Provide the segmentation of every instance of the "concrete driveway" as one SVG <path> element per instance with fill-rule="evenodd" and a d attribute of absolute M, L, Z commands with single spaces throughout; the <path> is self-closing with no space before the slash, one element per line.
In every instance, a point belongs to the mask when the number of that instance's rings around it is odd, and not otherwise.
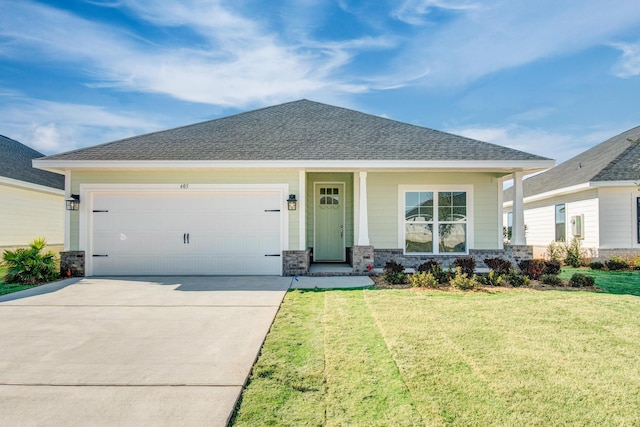
<path fill-rule="evenodd" d="M 144 278 L 98 278 L 72 279 L 30 290 L 27 297 L 3 296 L 0 301 L 0 425 L 25 426 L 105 426 L 122 425 L 225 426 L 291 280 L 285 277 L 148 277 Z"/>

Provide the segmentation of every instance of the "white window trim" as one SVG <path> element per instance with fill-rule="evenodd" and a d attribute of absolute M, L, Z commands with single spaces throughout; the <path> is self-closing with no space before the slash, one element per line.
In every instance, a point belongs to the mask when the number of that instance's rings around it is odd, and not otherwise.
<path fill-rule="evenodd" d="M 398 247 L 402 249 L 404 255 L 465 255 L 469 253 L 469 250 L 474 248 L 474 206 L 473 185 L 398 185 Z M 413 252 L 407 253 L 405 245 L 405 192 L 431 192 L 435 193 L 442 192 L 466 192 L 467 198 L 467 218 L 466 227 L 467 237 L 466 252 L 451 252 L 441 253 L 438 251 L 437 238 L 437 230 L 434 225 L 434 252 Z"/>

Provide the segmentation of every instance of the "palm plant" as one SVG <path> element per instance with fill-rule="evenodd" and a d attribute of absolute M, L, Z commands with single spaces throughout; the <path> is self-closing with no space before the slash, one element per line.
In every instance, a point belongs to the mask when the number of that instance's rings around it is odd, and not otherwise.
<path fill-rule="evenodd" d="M 59 275 L 56 269 L 56 259 L 55 255 L 52 251 L 42 252 L 46 245 L 46 240 L 42 237 L 37 237 L 30 243 L 28 248 L 20 248 L 13 250 L 5 250 L 3 253 L 3 262 L 7 267 L 7 271 L 3 281 L 6 283 L 18 283 L 26 285 L 33 285 L 50 281 L 57 279 Z"/>

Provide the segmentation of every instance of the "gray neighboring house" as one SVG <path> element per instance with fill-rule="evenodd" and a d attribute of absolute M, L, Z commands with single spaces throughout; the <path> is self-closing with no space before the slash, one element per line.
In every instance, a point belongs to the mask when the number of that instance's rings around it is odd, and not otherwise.
<path fill-rule="evenodd" d="M 46 238 L 49 245 L 62 247 L 64 240 L 64 177 L 58 174 L 37 169 L 32 167 L 32 160 L 45 155 L 24 145 L 10 138 L 0 135 L 0 197 L 2 201 L 0 205 L 0 248 L 12 248 L 26 245 L 36 237 L 41 236 Z"/>
<path fill-rule="evenodd" d="M 382 267 L 390 259 L 400 260 L 411 268 L 431 258 L 449 259 L 466 255 L 479 256 L 504 254 L 502 243 L 502 179 L 549 168 L 554 161 L 539 156 L 443 132 L 307 100 L 300 100 L 182 127 L 133 137 L 35 160 L 35 167 L 67 175 L 67 196 L 76 195 L 80 201 L 78 210 L 69 211 L 65 256 L 82 264 L 74 274 L 99 275 L 170 274 L 279 275 L 309 274 L 313 263 L 348 263 L 352 274 L 366 274 L 369 269 Z"/>
<path fill-rule="evenodd" d="M 571 241 L 575 236 L 594 258 L 607 259 L 614 255 L 632 256 L 640 254 L 640 194 L 638 190 L 638 182 L 640 178 L 640 143 L 632 143 L 640 138 L 640 127 L 636 127 L 613 137 L 561 164 L 545 172 L 523 181 L 524 205 L 524 222 L 527 227 L 526 244 L 534 246 L 534 255 L 541 256 L 552 241 Z M 505 190 L 504 200 L 505 224 L 513 219 L 513 188 Z"/>

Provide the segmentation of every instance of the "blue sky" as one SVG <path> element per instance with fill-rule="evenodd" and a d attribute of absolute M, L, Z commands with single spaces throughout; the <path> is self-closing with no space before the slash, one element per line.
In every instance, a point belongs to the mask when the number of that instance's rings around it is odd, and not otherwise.
<path fill-rule="evenodd" d="M 640 91 L 640 8 L 636 0 L 427 0 L 369 1 L 337 0 L 226 1 L 204 0 L 65 0 L 55 1 L 1 0 L 0 9 L 0 133 L 50 154 L 304 98 L 319 101 L 516 148 L 562 161 L 622 131 L 640 125 L 638 98 Z"/>

